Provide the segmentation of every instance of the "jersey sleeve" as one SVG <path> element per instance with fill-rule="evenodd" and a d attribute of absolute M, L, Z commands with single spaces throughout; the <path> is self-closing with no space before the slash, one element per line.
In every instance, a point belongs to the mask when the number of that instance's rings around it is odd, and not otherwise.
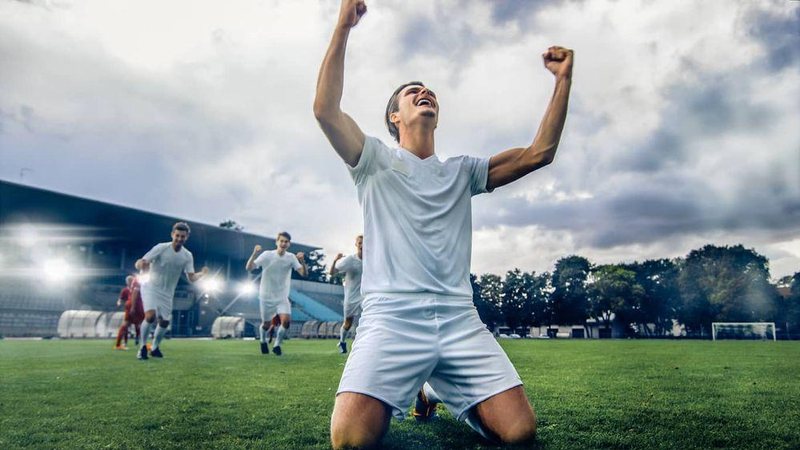
<path fill-rule="evenodd" d="M 389 167 L 391 163 L 391 149 L 378 139 L 370 136 L 365 136 L 365 140 L 359 161 L 355 167 L 350 166 L 346 164 L 353 180 L 356 185 L 360 184 L 377 172 Z"/>
<path fill-rule="evenodd" d="M 341 272 L 345 272 L 352 269 L 352 256 L 348 255 L 340 260 L 336 265 L 336 267 L 337 271 Z"/>
<path fill-rule="evenodd" d="M 473 196 L 483 193 L 490 192 L 487 188 L 489 159 L 465 156 L 462 163 L 466 166 L 469 177 L 469 184 L 472 196 Z"/>
<path fill-rule="evenodd" d="M 161 243 L 156 245 L 141 258 L 147 261 L 151 262 L 155 261 L 159 256 L 165 247 L 169 243 Z"/>
<path fill-rule="evenodd" d="M 184 272 L 188 274 L 190 273 L 194 273 L 195 272 L 193 256 L 187 249 L 187 255 L 186 262 L 184 268 Z"/>
<path fill-rule="evenodd" d="M 295 254 L 292 254 L 292 265 L 293 269 L 298 270 L 302 267 L 302 265 L 299 261 Z"/>
<path fill-rule="evenodd" d="M 127 287 L 126 287 L 122 289 L 119 295 L 119 299 L 126 301 L 129 299 L 130 293 L 130 289 Z"/>
<path fill-rule="evenodd" d="M 257 256 L 253 263 L 255 267 L 263 267 L 263 265 L 267 258 L 267 252 L 263 252 Z"/>

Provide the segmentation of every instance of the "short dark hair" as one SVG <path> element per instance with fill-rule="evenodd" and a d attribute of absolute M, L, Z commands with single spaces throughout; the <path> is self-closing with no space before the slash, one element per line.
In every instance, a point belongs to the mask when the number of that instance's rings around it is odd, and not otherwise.
<path fill-rule="evenodd" d="M 291 236 L 288 232 L 284 231 L 282 231 L 278 233 L 277 238 L 280 238 L 281 236 L 285 237 L 288 241 L 291 241 L 292 240 Z"/>
<path fill-rule="evenodd" d="M 183 231 L 187 233 L 187 234 L 190 233 L 190 228 L 188 224 L 184 222 L 178 222 L 173 225 L 172 229 L 173 233 L 175 231 Z"/>
<path fill-rule="evenodd" d="M 399 144 L 399 131 L 396 125 L 390 121 L 389 117 L 391 113 L 397 112 L 399 108 L 397 98 L 400 92 L 406 87 L 414 85 L 425 87 L 423 83 L 419 81 L 411 81 L 400 86 L 394 91 L 387 104 L 385 115 L 385 121 L 390 134 Z"/>

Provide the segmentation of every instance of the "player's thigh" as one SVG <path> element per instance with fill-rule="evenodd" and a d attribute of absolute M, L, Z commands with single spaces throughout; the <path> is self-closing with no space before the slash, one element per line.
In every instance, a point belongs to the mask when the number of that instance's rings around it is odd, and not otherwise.
<path fill-rule="evenodd" d="M 536 431 L 536 419 L 534 411 L 522 386 L 518 386 L 495 395 L 487 399 L 475 406 L 474 410 L 482 425 L 503 442 L 519 442 L 532 438 Z"/>

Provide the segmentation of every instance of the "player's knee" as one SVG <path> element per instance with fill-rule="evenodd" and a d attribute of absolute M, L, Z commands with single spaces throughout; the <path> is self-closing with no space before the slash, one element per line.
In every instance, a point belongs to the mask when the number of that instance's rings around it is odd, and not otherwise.
<path fill-rule="evenodd" d="M 167 328 L 169 326 L 170 322 L 165 320 L 161 320 L 160 322 L 159 320 L 159 326 L 163 328 Z"/>
<path fill-rule="evenodd" d="M 518 421 L 498 433 L 498 437 L 503 444 L 518 444 L 528 442 L 534 440 L 536 433 L 536 423 L 535 416 L 529 420 Z"/>
<path fill-rule="evenodd" d="M 376 448 L 380 441 L 382 434 L 376 432 L 376 430 L 368 429 L 355 423 L 357 421 L 334 421 L 331 426 L 331 444 L 334 449 L 345 449 L 354 448 L 363 449 Z"/>

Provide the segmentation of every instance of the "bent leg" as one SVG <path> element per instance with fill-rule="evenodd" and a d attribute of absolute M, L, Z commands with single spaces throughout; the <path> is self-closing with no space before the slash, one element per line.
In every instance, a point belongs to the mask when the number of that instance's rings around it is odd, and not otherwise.
<path fill-rule="evenodd" d="M 483 435 L 488 434 L 487 438 L 493 438 L 505 444 L 514 444 L 523 443 L 531 440 L 535 437 L 536 429 L 536 419 L 535 414 L 522 386 L 517 386 L 491 397 L 475 406 L 468 416 L 467 423 Z"/>
<path fill-rule="evenodd" d="M 367 395 L 350 392 L 342 392 L 336 398 L 331 421 L 331 442 L 334 449 L 355 447 L 356 448 L 373 448 L 377 446 L 388 430 L 391 413 L 391 408 L 383 402 Z"/>

